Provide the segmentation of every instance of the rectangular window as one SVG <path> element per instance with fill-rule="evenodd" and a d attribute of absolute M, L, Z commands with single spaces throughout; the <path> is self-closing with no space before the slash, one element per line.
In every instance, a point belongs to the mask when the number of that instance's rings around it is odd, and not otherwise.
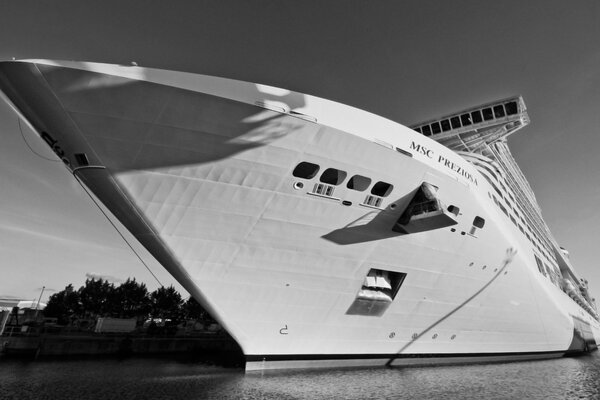
<path fill-rule="evenodd" d="M 482 111 L 484 120 L 486 121 L 494 119 L 493 118 L 493 113 L 491 108 L 484 108 Z"/>
<path fill-rule="evenodd" d="M 537 264 L 538 268 L 538 270 L 545 276 L 547 276 L 542 262 L 534 253 L 535 260 Z"/>
<path fill-rule="evenodd" d="M 84 153 L 76 153 L 74 155 L 77 162 L 80 166 L 87 166 L 89 165 L 89 161 L 86 154 Z"/>
<path fill-rule="evenodd" d="M 462 114 L 460 118 L 461 118 L 462 125 L 465 126 L 471 125 L 471 123 L 470 114 L 466 113 L 468 114 Z"/>
<path fill-rule="evenodd" d="M 443 132 L 446 132 L 450 130 L 451 128 L 450 121 L 447 119 L 440 121 L 441 127 Z"/>
<path fill-rule="evenodd" d="M 478 110 L 477 111 L 473 111 L 471 114 L 473 123 L 477 123 L 482 122 L 483 119 L 482 118 L 481 112 Z"/>
<path fill-rule="evenodd" d="M 505 107 L 507 115 L 513 115 L 518 113 L 518 107 L 517 102 L 513 101 L 505 104 Z"/>
<path fill-rule="evenodd" d="M 493 111 L 494 109 L 494 114 L 496 118 L 500 118 L 505 116 L 504 109 L 502 105 L 496 105 L 498 106 L 494 106 Z"/>
<path fill-rule="evenodd" d="M 460 121 L 459 117 L 455 117 L 457 116 L 450 118 L 451 125 L 453 129 L 456 129 L 461 127 Z"/>
<path fill-rule="evenodd" d="M 508 213 L 506 209 L 502 203 L 499 203 L 500 210 L 501 209 L 504 213 L 504 214 L 508 216 Z"/>

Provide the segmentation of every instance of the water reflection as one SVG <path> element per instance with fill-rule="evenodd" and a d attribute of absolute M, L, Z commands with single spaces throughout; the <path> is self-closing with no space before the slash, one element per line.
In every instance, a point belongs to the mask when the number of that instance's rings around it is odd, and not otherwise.
<path fill-rule="evenodd" d="M 600 399 L 600 354 L 597 352 L 591 356 L 544 361 L 464 366 L 448 366 L 432 368 L 407 368 L 280 372 L 246 375 L 239 369 L 230 369 L 204 364 L 158 359 L 103 360 L 93 361 L 44 361 L 34 362 L 0 361 L 0 399 L 173 399 L 391 399 L 515 399 L 519 398 L 538 399 Z"/>

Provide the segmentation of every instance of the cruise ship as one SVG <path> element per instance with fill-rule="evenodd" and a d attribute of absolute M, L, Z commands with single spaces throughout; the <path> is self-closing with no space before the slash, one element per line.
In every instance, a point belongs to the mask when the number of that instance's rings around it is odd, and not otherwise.
<path fill-rule="evenodd" d="M 495 101 L 408 127 L 357 108 L 281 88 L 209 76 L 124 65 L 46 60 L 0 62 L 0 90 L 21 119 L 64 161 L 64 165 L 161 264 L 218 320 L 244 351 L 247 371 L 273 369 L 387 365 L 396 366 L 545 359 L 592 352 L 600 338 L 600 326 L 595 302 L 569 260 L 569 253 L 558 245 L 546 225 L 532 189 L 510 153 L 506 138 L 530 123 L 525 104 L 520 96 Z"/>

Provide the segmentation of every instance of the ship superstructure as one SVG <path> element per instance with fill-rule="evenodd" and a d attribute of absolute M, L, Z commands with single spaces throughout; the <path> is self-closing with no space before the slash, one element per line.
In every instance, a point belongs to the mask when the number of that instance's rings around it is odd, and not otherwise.
<path fill-rule="evenodd" d="M 550 358 L 593 350 L 600 339 L 600 326 L 593 301 L 543 221 L 534 195 L 507 148 L 506 136 L 528 123 L 524 102 L 517 97 L 472 109 L 410 128 L 356 108 L 280 88 L 201 75 L 131 66 L 40 60 L 0 63 L 0 88 L 17 113 L 64 162 L 67 170 L 88 187 L 134 237 L 224 326 L 245 352 L 248 369 L 429 364 Z"/>
<path fill-rule="evenodd" d="M 436 119 L 413 125 L 412 129 L 435 140 L 458 153 L 474 165 L 495 191 L 489 194 L 494 203 L 530 243 L 539 272 L 568 295 L 598 321 L 596 301 L 588 293 L 587 280 L 578 276 L 569 260 L 568 252 L 556 242 L 544 220 L 533 190 L 512 155 L 508 146 L 507 139 L 513 133 L 527 126 L 530 121 L 523 98 L 516 96 L 471 108 Z"/>

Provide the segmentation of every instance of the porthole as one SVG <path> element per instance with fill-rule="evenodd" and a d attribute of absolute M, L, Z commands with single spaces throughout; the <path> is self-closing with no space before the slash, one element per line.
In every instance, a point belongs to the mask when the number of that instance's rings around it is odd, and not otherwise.
<path fill-rule="evenodd" d="M 354 175 L 348 180 L 347 187 L 350 189 L 362 192 L 363 191 L 367 189 L 370 185 L 371 184 L 371 180 L 370 178 L 359 175 Z"/>
<path fill-rule="evenodd" d="M 298 164 L 292 172 L 292 176 L 304 179 L 310 179 L 314 178 L 320 169 L 319 165 L 312 163 L 303 161 Z"/>
<path fill-rule="evenodd" d="M 391 193 L 393 189 L 393 185 L 390 184 L 385 182 L 380 181 L 376 183 L 373 186 L 371 190 L 371 194 L 376 195 L 374 196 L 386 197 Z"/>
<path fill-rule="evenodd" d="M 485 223 L 485 219 L 482 218 L 478 216 L 476 216 L 473 221 L 473 226 L 480 229 L 484 227 Z"/>
<path fill-rule="evenodd" d="M 333 168 L 327 168 L 323 173 L 320 178 L 320 182 L 332 185 L 338 185 L 342 183 L 345 179 L 348 174 L 344 171 Z"/>
<path fill-rule="evenodd" d="M 301 182 L 295 182 L 293 186 L 294 188 L 294 189 L 298 190 L 303 188 L 304 186 L 305 185 Z"/>
<path fill-rule="evenodd" d="M 460 208 L 456 206 L 452 205 L 450 205 L 447 209 L 448 211 L 456 216 L 458 216 L 459 212 L 460 212 Z"/>

